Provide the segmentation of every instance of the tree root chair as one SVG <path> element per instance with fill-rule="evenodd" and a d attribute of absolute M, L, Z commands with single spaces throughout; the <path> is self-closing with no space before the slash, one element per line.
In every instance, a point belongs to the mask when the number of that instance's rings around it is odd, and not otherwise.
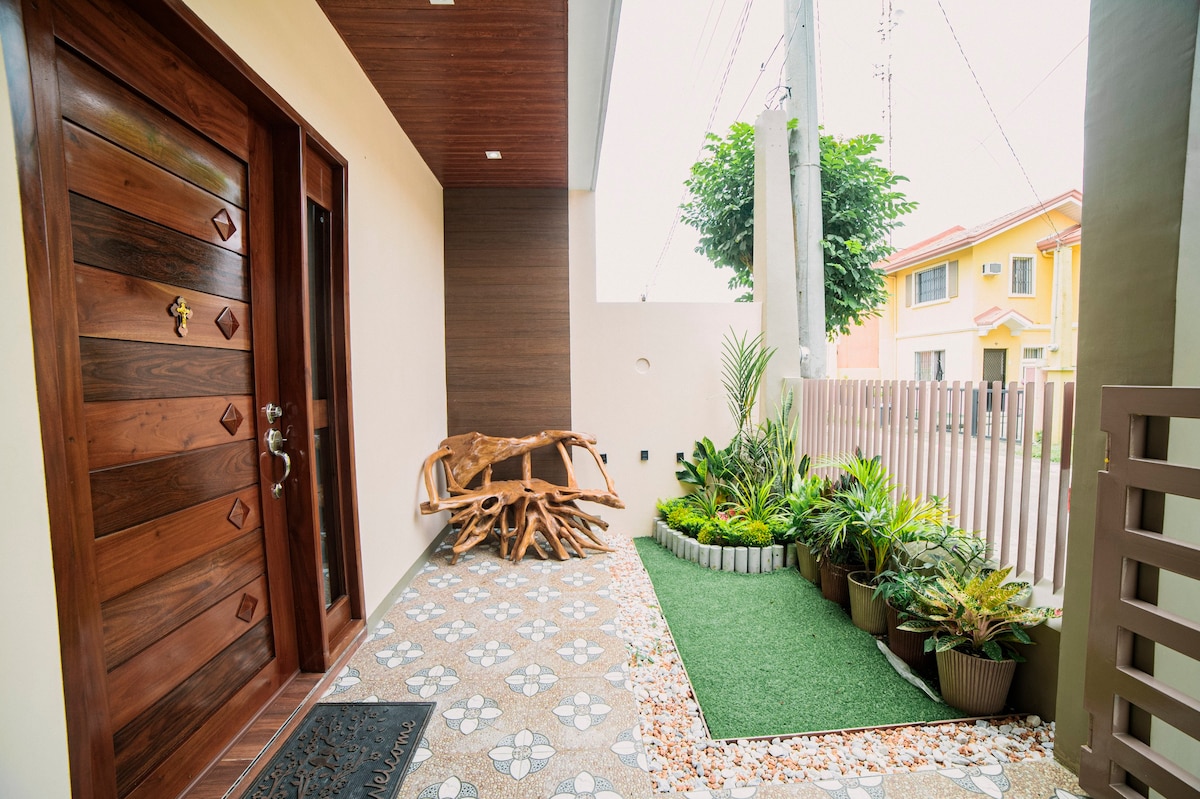
<path fill-rule="evenodd" d="M 534 540 L 539 533 L 550 550 L 560 561 L 569 559 L 568 545 L 581 557 L 586 557 L 584 549 L 612 552 L 596 534 L 591 525 L 607 530 L 608 524 L 599 517 L 582 511 L 576 503 L 583 500 L 619 509 L 624 507 L 595 447 L 595 437 L 582 433 L 552 430 L 520 438 L 491 437 L 475 432 L 449 437 L 425 460 L 423 472 L 429 501 L 421 503 L 421 513 L 430 514 L 444 510 L 451 511 L 450 524 L 458 527 L 451 564 L 456 562 L 459 555 L 492 536 L 498 537 L 500 555 L 519 562 L 530 548 L 542 560 L 549 556 Z M 532 476 L 531 455 L 536 449 L 555 445 L 566 470 L 567 486 L 560 486 Z M 578 487 L 568 447 L 581 447 L 591 454 L 605 482 L 605 489 L 590 489 Z M 522 459 L 522 479 L 492 481 L 492 467 L 501 462 L 519 455 Z M 433 471 L 440 462 L 445 476 L 446 496 L 439 495 Z M 481 475 L 481 483 L 468 487 Z"/>

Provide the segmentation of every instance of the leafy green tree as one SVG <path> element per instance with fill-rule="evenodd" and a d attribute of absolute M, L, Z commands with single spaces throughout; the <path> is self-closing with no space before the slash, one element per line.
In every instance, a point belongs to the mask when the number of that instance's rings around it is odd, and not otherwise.
<path fill-rule="evenodd" d="M 874 265 L 894 252 L 887 234 L 904 223 L 899 218 L 917 208 L 896 186 L 907 179 L 888 170 L 873 155 L 883 140 L 878 134 L 864 134 L 844 141 L 827 134 L 820 136 L 824 271 L 827 334 L 848 333 L 851 327 L 879 314 L 887 295 L 883 275 Z M 750 123 L 736 122 L 726 138 L 709 133 L 704 157 L 694 164 L 686 184 L 691 197 L 682 206 L 681 220 L 701 233 L 697 250 L 719 268 L 731 268 L 730 289 L 747 289 L 737 300 L 752 300 L 754 213 L 754 128 Z"/>

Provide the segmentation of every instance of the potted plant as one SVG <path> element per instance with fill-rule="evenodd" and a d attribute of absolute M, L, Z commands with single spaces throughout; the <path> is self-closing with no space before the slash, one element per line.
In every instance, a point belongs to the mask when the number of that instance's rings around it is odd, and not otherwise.
<path fill-rule="evenodd" d="M 935 666 L 934 653 L 925 651 L 925 642 L 931 635 L 927 632 L 914 632 L 900 628 L 901 624 L 909 619 L 908 609 L 922 583 L 931 577 L 940 562 L 960 573 L 981 568 L 985 560 L 987 549 L 986 542 L 981 538 L 946 523 L 928 530 L 920 540 L 900 542 L 892 550 L 892 568 L 880 574 L 876 581 L 875 596 L 883 600 L 886 608 L 887 640 L 889 649 L 911 667 L 919 671 L 932 671 Z"/>
<path fill-rule="evenodd" d="M 864 524 L 876 524 L 876 518 L 891 503 L 890 492 L 894 487 L 879 456 L 867 459 L 857 450 L 852 456 L 844 456 L 830 460 L 827 464 L 839 467 L 843 473 L 834 484 L 832 492 L 815 500 L 812 535 L 821 567 L 821 584 L 824 597 L 845 606 L 852 606 L 848 575 L 868 567 L 871 547 L 867 542 Z"/>
<path fill-rule="evenodd" d="M 935 576 L 915 587 L 913 599 L 908 609 L 913 617 L 900 626 L 903 630 L 931 633 L 925 649 L 936 653 L 939 680 L 945 701 L 971 715 L 993 715 L 1003 709 L 1017 663 L 1023 660 L 1015 644 L 1033 644 L 1025 630 L 1058 616 L 1061 611 L 1051 608 L 1025 608 L 1013 601 L 1022 590 L 1022 584 L 1005 582 L 1011 570 L 1007 568 L 995 571 L 978 570 L 958 571 L 951 565 L 940 563 Z"/>
<path fill-rule="evenodd" d="M 795 543 L 798 569 L 804 577 L 815 585 L 820 585 L 820 574 L 818 561 L 814 550 L 811 524 L 815 514 L 817 501 L 832 492 L 832 482 L 827 478 L 816 475 L 797 475 L 788 494 L 787 498 L 790 514 L 788 535 Z"/>

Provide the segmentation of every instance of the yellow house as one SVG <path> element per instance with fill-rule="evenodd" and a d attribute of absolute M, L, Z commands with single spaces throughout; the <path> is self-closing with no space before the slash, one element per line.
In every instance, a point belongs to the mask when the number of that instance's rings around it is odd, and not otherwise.
<path fill-rule="evenodd" d="M 838 377 L 934 380 L 1042 382 L 1072 380 L 1075 372 L 1080 256 L 1082 193 L 1073 189 L 1040 204 L 1023 208 L 968 229 L 959 225 L 895 253 L 880 266 L 887 278 L 889 299 L 881 317 L 838 341 Z"/>

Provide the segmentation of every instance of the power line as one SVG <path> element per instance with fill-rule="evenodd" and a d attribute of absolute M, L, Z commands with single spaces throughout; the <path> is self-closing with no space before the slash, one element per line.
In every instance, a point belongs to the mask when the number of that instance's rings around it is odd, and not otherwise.
<path fill-rule="evenodd" d="M 944 7 L 942 0 L 936 0 L 953 38 L 980 93 L 994 121 L 1019 168 L 1035 199 L 1040 207 L 1043 203 L 1034 185 L 1009 138 L 972 65 Z M 1047 219 L 1057 238 L 1059 232 L 1048 212 L 1043 212 L 1043 216 Z"/>
<path fill-rule="evenodd" d="M 1088 34 L 1086 34 L 1041 78 L 1034 85 L 1007 113 L 1010 115 L 1017 110 L 1068 60 L 1081 45 L 1088 40 Z M 979 146 L 983 146 L 984 142 L 992 135 L 990 133 L 979 141 Z"/>
<path fill-rule="evenodd" d="M 730 73 L 746 27 L 754 0 L 746 0 L 737 22 L 737 27 L 732 42 L 732 46 L 705 128 L 697 153 L 696 161 L 701 157 L 727 84 Z M 681 206 L 687 197 L 687 189 L 685 188 L 677 205 L 664 243 L 641 296 L 642 302 L 646 301 L 650 288 L 655 284 L 658 273 L 671 244 L 681 216 Z"/>
<path fill-rule="evenodd" d="M 752 96 L 767 66 L 774 57 L 781 44 L 786 43 L 782 65 L 786 65 L 787 55 L 792 39 L 799 24 L 803 7 L 802 1 L 792 22 L 790 31 L 781 35 L 765 60 L 761 64 L 760 69 L 735 118 L 740 118 L 749 100 Z M 781 68 L 780 78 L 773 92 L 782 86 L 782 66 Z M 772 93 L 768 93 L 769 98 Z"/>

